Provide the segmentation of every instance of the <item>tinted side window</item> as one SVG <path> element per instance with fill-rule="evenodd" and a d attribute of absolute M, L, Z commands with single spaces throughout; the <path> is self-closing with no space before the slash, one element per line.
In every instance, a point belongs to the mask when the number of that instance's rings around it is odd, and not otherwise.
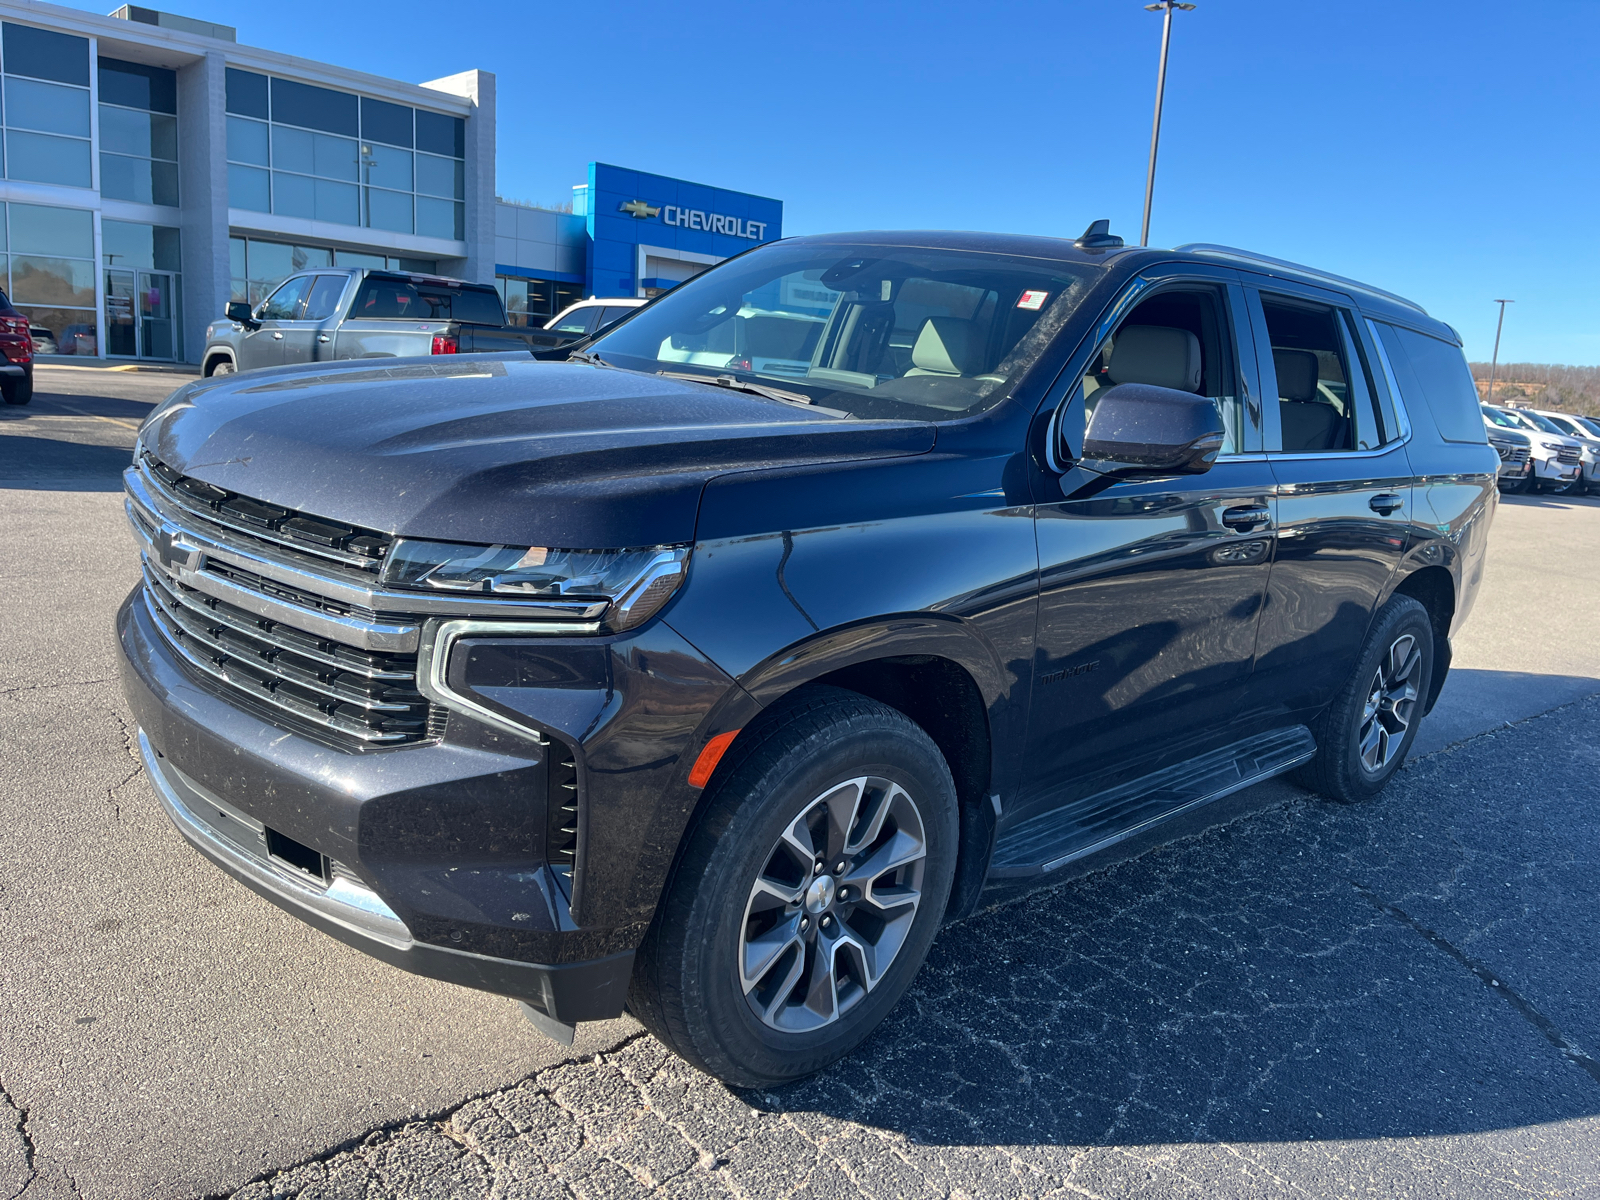
<path fill-rule="evenodd" d="M 346 276 L 323 275 L 317 276 L 305 308 L 303 319 L 317 321 L 325 320 L 333 315 L 347 280 Z"/>
<path fill-rule="evenodd" d="M 1411 412 L 1424 408 L 1429 412 L 1440 436 L 1444 441 L 1482 444 L 1486 443 L 1486 432 L 1481 419 L 1478 395 L 1461 349 L 1443 340 L 1410 330 L 1377 322 L 1376 326 L 1382 338 L 1404 400 Z"/>
<path fill-rule="evenodd" d="M 598 307 L 579 308 L 562 317 L 553 327 L 554 331 L 582 334 L 587 333 L 591 327 L 599 311 Z"/>
<path fill-rule="evenodd" d="M 303 276 L 290 279 L 277 289 L 263 304 L 258 314 L 259 320 L 298 320 L 304 298 L 313 277 Z"/>
<path fill-rule="evenodd" d="M 499 327 L 506 324 L 505 314 L 498 293 L 492 289 L 464 287 L 458 291 L 452 289 L 448 292 L 434 293 L 442 298 L 442 311 L 452 319 L 458 322 Z"/>

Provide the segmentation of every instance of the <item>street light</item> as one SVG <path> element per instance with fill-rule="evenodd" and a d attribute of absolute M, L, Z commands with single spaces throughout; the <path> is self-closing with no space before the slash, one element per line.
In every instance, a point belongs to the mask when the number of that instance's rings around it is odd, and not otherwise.
<path fill-rule="evenodd" d="M 1496 299 L 1494 302 L 1500 305 L 1499 315 L 1492 359 L 1491 373 L 1484 403 L 1491 404 L 1497 367 L 1498 353 L 1505 312 L 1505 306 L 1516 301 L 1505 299 Z"/>
<path fill-rule="evenodd" d="M 1152 200 L 1163 105 L 1164 87 L 1172 22 L 1173 10 L 1193 11 L 1197 4 L 1172 0 L 1159 0 L 1144 6 L 1147 11 L 1161 11 L 1165 13 L 1158 77 L 1154 116 L 1140 245 L 1148 245 Z"/>

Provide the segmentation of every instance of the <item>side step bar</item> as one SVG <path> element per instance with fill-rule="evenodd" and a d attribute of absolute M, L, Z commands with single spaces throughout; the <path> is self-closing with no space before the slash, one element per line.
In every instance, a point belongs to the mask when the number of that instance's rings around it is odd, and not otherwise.
<path fill-rule="evenodd" d="M 1317 744 L 1307 726 L 1299 725 L 1252 737 L 1073 802 L 1029 820 L 1003 835 L 994 852 L 988 877 L 995 881 L 1024 878 L 1047 873 L 1119 842 L 1165 820 L 1285 772 L 1315 756 Z"/>

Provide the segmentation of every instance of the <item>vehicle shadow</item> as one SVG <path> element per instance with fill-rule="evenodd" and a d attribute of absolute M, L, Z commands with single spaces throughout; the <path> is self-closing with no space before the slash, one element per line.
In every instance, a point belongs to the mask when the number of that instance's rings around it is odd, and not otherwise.
<path fill-rule="evenodd" d="M 758 1108 L 798 1115 L 811 1112 L 894 1131 L 915 1142 L 956 1145 L 1112 1145 L 1416 1137 L 1518 1127 L 1600 1114 L 1600 1066 L 1577 1071 L 1518 1004 L 1593 1045 L 1600 1025 L 1584 1000 L 1597 987 L 1600 903 L 1580 878 L 1600 847 L 1593 786 L 1586 781 L 1561 803 L 1505 803 L 1504 773 L 1532 753 L 1521 731 L 1413 763 L 1371 806 L 1332 806 L 1282 781 L 1251 791 L 1277 793 L 1264 809 L 1240 794 L 1247 816 L 944 928 L 924 969 L 889 1018 L 862 1050 L 809 1081 L 743 1097 Z M 1554 863 L 1576 859 L 1570 881 Z"/>
<path fill-rule="evenodd" d="M 1500 503 L 1523 507 L 1568 509 L 1575 508 L 1600 508 L 1600 496 L 1591 494 L 1583 496 L 1571 495 L 1557 495 L 1545 493 L 1533 493 L 1511 494 L 1501 493 Z"/>
<path fill-rule="evenodd" d="M 131 463 L 131 450 L 123 446 L 95 444 L 42 436 L 6 433 L 0 436 L 0 490 L 62 490 L 96 492 L 122 491 L 121 474 Z"/>

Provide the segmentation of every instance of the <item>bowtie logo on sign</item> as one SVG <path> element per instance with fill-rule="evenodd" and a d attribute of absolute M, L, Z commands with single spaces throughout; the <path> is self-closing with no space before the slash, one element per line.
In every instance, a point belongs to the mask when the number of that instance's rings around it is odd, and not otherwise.
<path fill-rule="evenodd" d="M 654 218 L 659 215 L 663 223 L 670 226 L 700 230 L 757 241 L 764 240 L 766 223 L 674 206 L 652 206 L 641 200 L 633 200 L 619 205 L 619 210 L 641 220 Z"/>

